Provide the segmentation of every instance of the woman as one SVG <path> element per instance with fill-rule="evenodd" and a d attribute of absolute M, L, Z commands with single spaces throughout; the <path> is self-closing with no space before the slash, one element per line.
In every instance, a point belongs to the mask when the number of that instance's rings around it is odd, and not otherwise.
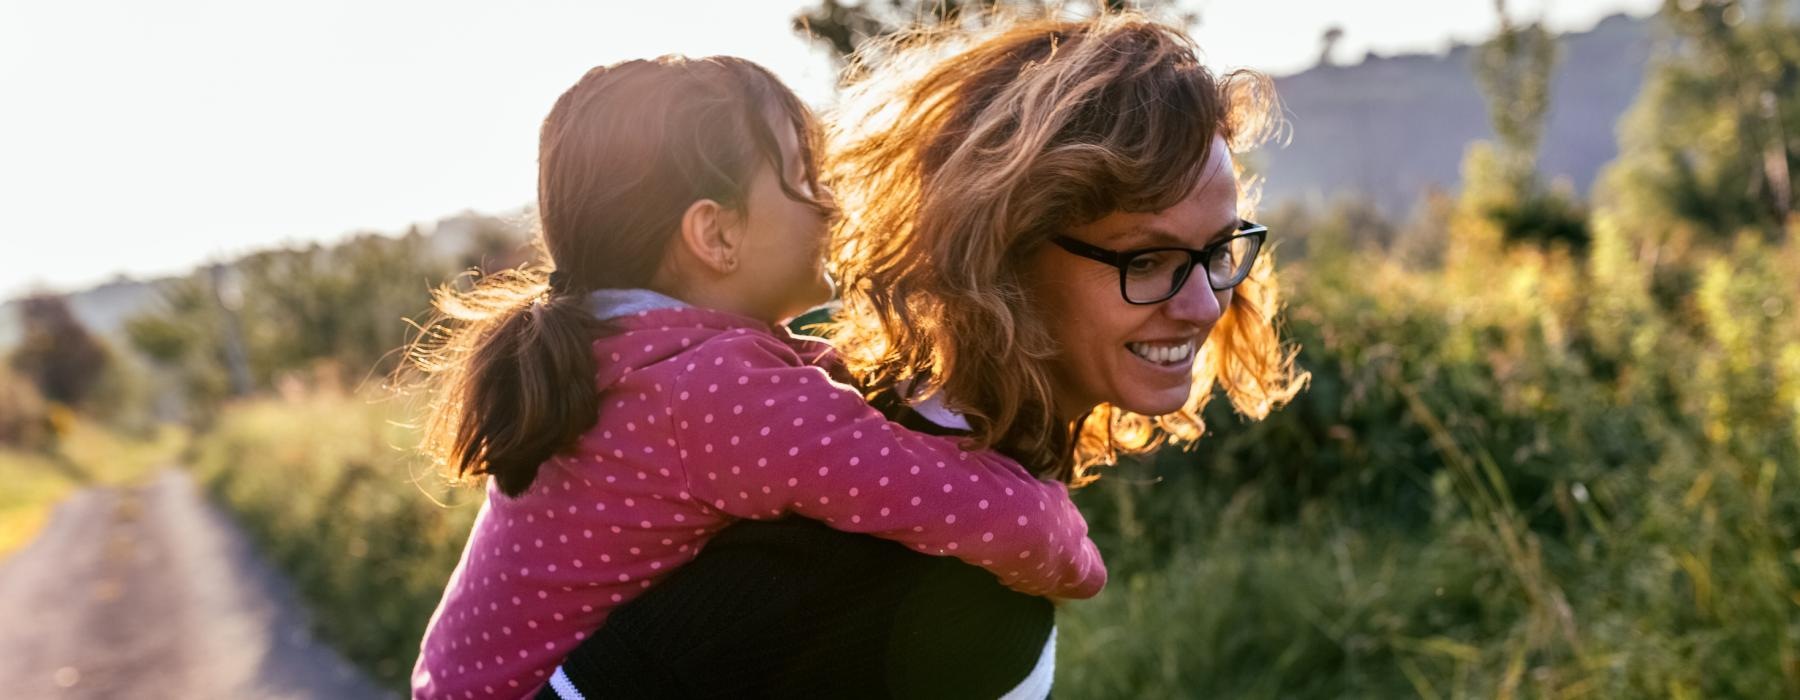
<path fill-rule="evenodd" d="M 1272 322 L 1279 303 L 1262 227 L 1243 220 L 1232 149 L 1248 146 L 1267 134 L 1272 97 L 1267 79 L 1244 71 L 1217 78 L 1199 63 L 1193 44 L 1177 29 L 1128 13 L 1081 22 L 1036 21 L 1005 24 L 977 35 L 945 34 L 901 40 L 862 66 L 832 129 L 826 171 L 846 216 L 831 240 L 830 266 L 842 285 L 843 306 L 829 331 L 851 374 L 903 422 L 933 424 L 1010 455 L 1042 477 L 1079 485 L 1091 481 L 1090 467 L 1156 446 L 1165 437 L 1194 440 L 1204 431 L 1199 412 L 1218 384 L 1241 414 L 1260 418 L 1304 385 Z M 619 613 L 567 661 L 546 695 L 762 696 L 794 695 L 1043 697 L 1047 692 L 1055 638 L 1048 603 L 1003 591 L 979 569 L 798 523 L 735 526 L 689 567 Z"/>

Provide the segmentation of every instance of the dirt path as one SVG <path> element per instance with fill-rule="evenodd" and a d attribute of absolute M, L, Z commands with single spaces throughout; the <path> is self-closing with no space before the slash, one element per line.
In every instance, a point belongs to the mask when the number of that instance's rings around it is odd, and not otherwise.
<path fill-rule="evenodd" d="M 285 582 L 258 557 L 231 521 L 202 498 L 184 471 L 170 469 L 137 489 L 83 489 L 60 506 L 35 542 L 0 564 L 0 698 L 372 698 L 385 697 L 340 657 L 307 635 L 304 616 Z"/>

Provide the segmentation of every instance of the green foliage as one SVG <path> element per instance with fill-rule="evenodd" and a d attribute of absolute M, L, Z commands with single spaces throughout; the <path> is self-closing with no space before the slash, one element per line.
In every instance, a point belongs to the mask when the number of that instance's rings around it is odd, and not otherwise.
<path fill-rule="evenodd" d="M 1499 226 L 1507 241 L 1531 241 L 1543 244 L 1559 244 L 1578 250 L 1585 248 L 1589 238 L 1586 215 L 1572 194 L 1565 190 L 1539 191 L 1532 192 L 1515 203 L 1487 210 L 1486 214 Z"/>
<path fill-rule="evenodd" d="M 430 251 L 427 239 L 416 231 L 399 239 L 367 234 L 330 247 L 316 245 L 255 253 L 230 265 L 206 268 L 165 288 L 162 309 L 130 320 L 125 332 L 135 348 L 180 376 L 185 392 L 202 413 L 226 397 L 268 389 L 282 376 L 324 373 L 331 382 L 352 385 L 389 373 L 400 360 L 398 349 L 407 338 L 409 320 L 419 320 L 429 308 L 429 288 L 448 279 L 454 271 Z"/>
<path fill-rule="evenodd" d="M 1347 197 L 1330 202 L 1327 206 L 1294 201 L 1287 202 L 1269 212 L 1256 214 L 1257 220 L 1268 226 L 1283 260 L 1303 260 L 1315 256 L 1341 255 L 1353 250 L 1391 250 L 1396 247 L 1402 232 L 1384 211 L 1364 199 Z"/>
<path fill-rule="evenodd" d="M 390 371 L 400 358 L 392 351 L 406 339 L 406 319 L 416 317 L 428 308 L 428 289 L 448 277 L 451 271 L 429 261 L 422 236 L 391 238 L 369 234 L 330 248 L 317 247 L 252 255 L 236 265 L 243 291 L 244 337 L 253 377 L 260 383 L 269 381 L 276 372 L 303 367 L 326 358 L 339 362 L 354 382 L 373 372 Z"/>
<path fill-rule="evenodd" d="M 1761 3 L 1767 16 L 1750 17 L 1745 3 L 1734 0 L 1666 0 L 1661 15 L 1666 35 L 1639 100 L 1621 124 L 1620 157 L 1603 179 L 1601 200 L 1630 215 L 1632 226 L 1719 242 L 1729 241 L 1739 230 L 1755 230 L 1768 239 L 1781 235 L 1793 210 L 1795 187 L 1791 173 L 1798 164 L 1795 137 L 1800 125 L 1800 26 L 1787 20 L 1782 2 Z"/>
<path fill-rule="evenodd" d="M 1493 130 L 1509 155 L 1522 161 L 1521 165 L 1528 171 L 1535 159 L 1542 134 L 1545 115 L 1549 107 L 1550 77 L 1559 52 L 1556 39 L 1540 22 L 1518 27 L 1511 21 L 1506 8 L 1506 0 L 1494 0 L 1501 27 L 1495 35 L 1474 51 L 1475 73 L 1481 92 L 1487 98 Z"/>
<path fill-rule="evenodd" d="M 201 408 L 212 406 L 233 393 L 229 367 L 238 366 L 228 362 L 222 349 L 227 341 L 226 315 L 215 294 L 210 271 L 203 271 L 169 284 L 162 289 L 162 308 L 155 312 L 131 318 L 125 323 L 125 334 L 132 346 L 158 365 L 177 376 L 190 403 Z"/>
<path fill-rule="evenodd" d="M 196 445 L 193 469 L 215 497 L 235 512 L 270 558 L 290 574 L 309 605 L 320 634 L 379 681 L 397 689 L 404 688 L 424 630 L 467 537 L 482 493 L 445 487 L 407 447 L 416 444 L 416 434 L 393 420 L 400 418 L 395 406 L 329 393 L 279 400 L 261 400 L 233 405 Z"/>
<path fill-rule="evenodd" d="M 1473 52 L 1475 78 L 1488 104 L 1497 144 L 1478 143 L 1468 151 L 1464 161 L 1463 198 L 1471 212 L 1493 223 L 1504 241 L 1564 245 L 1578 250 L 1586 246 L 1588 236 L 1585 213 L 1567 188 L 1547 190 L 1539 180 L 1536 164 L 1549 103 L 1551 80 L 1559 51 L 1557 39 L 1538 22 L 1520 27 L 1512 23 L 1507 13 L 1506 0 L 1494 0 L 1501 26 L 1497 34 Z"/>
<path fill-rule="evenodd" d="M 0 445 L 29 450 L 35 450 L 45 446 L 49 438 L 48 408 L 34 385 L 4 368 L 0 368 Z"/>

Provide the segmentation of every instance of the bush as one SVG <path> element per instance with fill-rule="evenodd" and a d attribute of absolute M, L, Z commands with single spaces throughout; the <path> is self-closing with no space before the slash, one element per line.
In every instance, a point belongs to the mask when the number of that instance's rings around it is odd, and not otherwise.
<path fill-rule="evenodd" d="M 45 447 L 49 439 L 48 420 L 48 407 L 33 385 L 4 368 L 0 368 L 0 446 L 16 449 L 35 450 Z"/>
<path fill-rule="evenodd" d="M 405 688 L 425 626 L 460 555 L 482 493 L 440 486 L 408 448 L 417 442 L 411 430 L 398 422 L 398 407 L 326 392 L 284 400 L 262 400 L 231 405 L 195 449 L 194 471 L 218 499 L 233 511 L 270 558 L 293 576 L 298 589 L 311 608 L 320 635 L 390 688 Z"/>

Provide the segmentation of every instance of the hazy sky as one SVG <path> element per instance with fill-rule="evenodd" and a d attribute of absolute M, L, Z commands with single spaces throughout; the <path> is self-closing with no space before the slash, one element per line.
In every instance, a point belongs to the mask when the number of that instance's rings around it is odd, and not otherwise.
<path fill-rule="evenodd" d="M 333 239 L 357 230 L 397 231 L 464 210 L 509 211 L 534 199 L 536 126 L 557 95 L 590 66 L 665 53 L 741 55 L 769 66 L 814 105 L 830 101 L 833 68 L 826 56 L 789 31 L 789 18 L 810 0 L 571 2 L 320 0 L 281 3 L 238 0 L 0 0 L 0 234 L 11 257 L 0 266 L 0 299 L 39 286 L 69 291 L 125 273 L 141 276 L 179 273 L 199 263 L 286 241 Z M 1352 61 L 1364 54 L 1443 50 L 1452 40 L 1478 41 L 1496 26 L 1491 0 L 1185 0 L 1203 19 L 1196 36 L 1212 64 L 1288 73 L 1313 64 L 1323 29 L 1337 24 L 1347 31 L 1338 56 Z M 1557 30 L 1584 30 L 1612 12 L 1648 13 L 1658 0 L 1511 0 L 1515 18 L 1545 17 Z"/>

